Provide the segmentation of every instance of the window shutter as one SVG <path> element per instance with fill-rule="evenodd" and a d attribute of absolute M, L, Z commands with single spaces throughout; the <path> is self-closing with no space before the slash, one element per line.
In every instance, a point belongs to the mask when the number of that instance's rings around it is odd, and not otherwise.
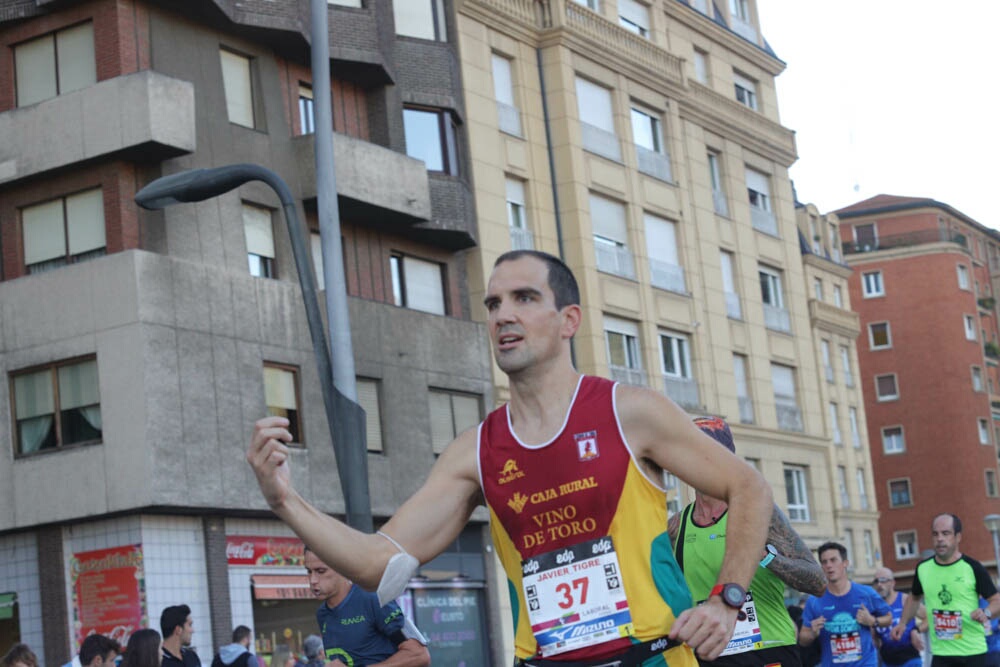
<path fill-rule="evenodd" d="M 243 217 L 248 253 L 270 258 L 274 258 L 275 254 L 273 238 L 273 232 L 272 219 L 270 210 L 259 207 L 243 204 Z"/>
<path fill-rule="evenodd" d="M 633 0 L 618 0 L 618 12 L 620 17 L 648 31 L 649 27 L 649 11 L 647 7 Z"/>
<path fill-rule="evenodd" d="M 733 277 L 732 255 L 725 251 L 720 251 L 720 262 L 723 286 L 724 293 L 735 293 L 735 285 Z"/>
<path fill-rule="evenodd" d="M 675 265 L 679 265 L 676 238 L 676 228 L 674 223 L 646 214 L 644 217 L 649 255 L 650 259 Z"/>
<path fill-rule="evenodd" d="M 441 267 L 439 264 L 410 257 L 404 257 L 404 273 L 407 307 L 426 312 L 445 315 L 445 308 Z"/>
<path fill-rule="evenodd" d="M 525 197 L 524 183 L 519 180 L 511 178 L 506 178 L 506 197 L 507 201 L 515 203 L 524 207 Z"/>
<path fill-rule="evenodd" d="M 582 122 L 599 128 L 613 134 L 614 132 L 613 112 L 611 98 L 611 93 L 608 89 L 578 77 L 576 81 L 576 87 L 579 115 Z"/>
<path fill-rule="evenodd" d="M 310 236 L 311 252 L 315 275 L 317 283 L 317 288 L 321 290 L 325 289 L 325 280 L 324 267 L 322 257 L 321 240 L 321 236 L 319 232 L 311 232 Z"/>
<path fill-rule="evenodd" d="M 99 404 L 100 400 L 97 362 L 93 360 L 82 363 L 58 367 L 58 382 L 60 397 L 60 406 L 62 410 Z"/>
<path fill-rule="evenodd" d="M 69 254 L 74 255 L 106 247 L 103 195 L 101 188 L 66 197 L 66 210 L 69 241 Z"/>
<path fill-rule="evenodd" d="M 297 410 L 294 375 L 292 372 L 282 369 L 270 367 L 264 367 L 265 402 L 268 407 L 281 408 L 291 410 Z"/>
<path fill-rule="evenodd" d="M 14 381 L 16 420 L 22 420 L 54 413 L 54 394 L 52 384 L 52 374 L 50 370 L 46 370 L 30 374 L 15 376 Z"/>
<path fill-rule="evenodd" d="M 481 421 L 480 402 L 479 398 L 475 396 L 461 395 L 451 395 L 454 414 L 454 422 L 456 435 L 469 428 L 476 426 Z"/>
<path fill-rule="evenodd" d="M 429 390 L 429 413 L 431 430 L 432 448 L 435 453 L 441 453 L 455 435 L 450 395 L 439 391 Z"/>
<path fill-rule="evenodd" d="M 628 246 L 625 216 L 625 207 L 621 204 L 593 194 L 590 197 L 590 209 L 592 226 L 594 234 L 614 241 L 624 246 Z"/>
<path fill-rule="evenodd" d="M 60 199 L 29 207 L 22 210 L 22 224 L 24 243 L 25 264 L 29 265 L 65 256 L 66 250 L 63 223 L 63 200 Z"/>
<path fill-rule="evenodd" d="M 358 378 L 356 382 L 359 405 L 364 409 L 366 417 L 366 431 L 367 449 L 371 451 L 383 451 L 380 409 L 378 390 L 378 381 Z"/>
<path fill-rule="evenodd" d="M 92 85 L 96 82 L 96 66 L 93 27 L 93 23 L 85 23 L 59 32 L 56 36 L 59 84 L 59 93 L 63 94 Z"/>
<path fill-rule="evenodd" d="M 772 364 L 772 380 L 775 396 L 786 398 L 795 398 L 795 389 L 793 369 L 788 367 L 775 364 Z"/>
<path fill-rule="evenodd" d="M 56 78 L 56 69 L 54 40 L 50 35 L 14 47 L 16 67 L 17 106 L 26 106 L 57 95 Z"/>
<path fill-rule="evenodd" d="M 513 84 L 511 74 L 511 60 L 498 55 L 492 54 L 492 67 L 495 96 L 497 101 L 510 106 L 514 106 L 513 93 Z"/>
<path fill-rule="evenodd" d="M 748 188 L 755 191 L 770 197 L 769 186 L 769 180 L 768 176 L 750 168 L 746 168 L 746 183 Z"/>
<path fill-rule="evenodd" d="M 396 34 L 430 40 L 435 39 L 435 28 L 432 2 L 428 0 L 397 0 L 392 2 L 394 14 Z"/>
<path fill-rule="evenodd" d="M 228 118 L 231 122 L 248 127 L 254 127 L 253 101 L 249 59 L 225 50 L 221 50 L 220 54 Z"/>

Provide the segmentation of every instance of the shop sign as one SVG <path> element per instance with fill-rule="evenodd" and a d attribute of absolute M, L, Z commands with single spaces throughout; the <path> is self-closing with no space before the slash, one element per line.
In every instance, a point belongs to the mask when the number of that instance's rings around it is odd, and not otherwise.
<path fill-rule="evenodd" d="M 114 639 L 124 646 L 133 631 L 148 626 L 142 550 L 140 545 L 130 545 L 121 547 L 76 553 L 71 557 L 70 570 L 74 617 L 74 637 L 77 653 L 84 638 L 95 633 L 104 635 Z"/>
<path fill-rule="evenodd" d="M 476 665 L 487 664 L 487 642 L 484 633 L 485 624 L 482 615 L 482 590 L 475 588 L 414 588 L 412 592 L 412 603 L 415 611 L 414 622 L 428 639 L 428 647 L 435 665 Z"/>
<path fill-rule="evenodd" d="M 297 538 L 250 536 L 242 536 L 230 535 L 227 539 L 226 548 L 227 564 L 232 565 L 279 566 L 291 566 L 304 567 L 304 544 Z"/>

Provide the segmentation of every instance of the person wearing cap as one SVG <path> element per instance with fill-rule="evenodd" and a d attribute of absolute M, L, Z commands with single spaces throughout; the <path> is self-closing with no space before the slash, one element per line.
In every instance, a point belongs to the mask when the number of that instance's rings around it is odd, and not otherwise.
<path fill-rule="evenodd" d="M 317 635 L 309 635 L 303 640 L 302 649 L 305 658 L 305 662 L 297 661 L 295 667 L 323 667 L 325 663 L 324 645 L 321 637 Z"/>
<path fill-rule="evenodd" d="M 777 664 L 801 665 L 796 638 L 796 627 L 787 610 L 784 601 L 785 584 L 805 593 L 822 593 L 826 583 L 821 569 L 782 511 L 775 505 L 772 513 L 765 550 L 739 613 L 732 638 L 720 657 L 713 661 L 698 660 L 703 665 L 734 667 L 752 667 Z M 704 602 L 713 593 L 725 549 L 728 509 L 726 501 L 695 491 L 695 501 L 671 517 L 668 526 L 676 557 L 696 603 Z M 697 427 L 735 454 L 734 439 L 729 425 L 718 417 L 700 417 L 693 420 Z"/>
<path fill-rule="evenodd" d="M 891 626 L 877 628 L 879 652 L 883 664 L 887 667 L 922 667 L 921 651 L 923 650 L 923 640 L 913 618 L 899 640 L 891 639 L 891 629 L 899 623 L 904 605 L 908 595 L 895 590 L 895 581 L 893 573 L 889 568 L 881 567 L 876 570 L 873 586 L 892 611 L 893 621 Z"/>

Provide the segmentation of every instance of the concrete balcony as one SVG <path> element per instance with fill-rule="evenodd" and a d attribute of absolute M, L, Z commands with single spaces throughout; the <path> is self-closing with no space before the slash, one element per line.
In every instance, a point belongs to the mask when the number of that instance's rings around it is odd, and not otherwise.
<path fill-rule="evenodd" d="M 423 162 L 379 145 L 335 132 L 333 140 L 336 182 L 341 213 L 361 222 L 370 220 L 410 225 L 431 219 L 431 202 L 427 171 Z M 299 181 L 302 185 L 301 197 L 305 200 L 316 199 L 316 187 L 314 135 L 310 134 L 293 138 Z M 387 177 L 392 177 L 393 187 L 385 187 Z"/>
<path fill-rule="evenodd" d="M 116 158 L 154 162 L 195 151 L 196 145 L 194 86 L 190 83 L 147 70 L 102 81 L 83 89 L 0 114 L 0 184 L 6 184 L 78 163 L 99 158 Z"/>
<path fill-rule="evenodd" d="M 815 299 L 809 299 L 809 307 L 810 319 L 813 326 L 819 326 L 825 330 L 832 331 L 851 338 L 855 337 L 861 332 L 859 316 L 856 312 L 846 310 Z"/>

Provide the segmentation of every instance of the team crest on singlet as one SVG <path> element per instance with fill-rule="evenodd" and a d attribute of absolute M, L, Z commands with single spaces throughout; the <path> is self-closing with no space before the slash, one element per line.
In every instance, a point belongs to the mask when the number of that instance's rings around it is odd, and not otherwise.
<path fill-rule="evenodd" d="M 574 438 L 576 442 L 578 450 L 579 460 L 584 461 L 593 460 L 599 457 L 599 453 L 597 441 L 597 430 L 574 434 Z"/>

